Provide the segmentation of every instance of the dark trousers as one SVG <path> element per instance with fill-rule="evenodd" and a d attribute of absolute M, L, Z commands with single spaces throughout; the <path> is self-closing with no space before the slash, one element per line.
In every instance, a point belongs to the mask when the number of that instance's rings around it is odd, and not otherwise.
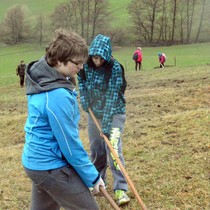
<path fill-rule="evenodd" d="M 113 190 L 122 190 L 127 191 L 128 189 L 127 183 L 125 178 L 121 170 L 120 171 L 118 167 L 116 167 L 116 162 L 102 137 L 101 136 L 99 131 L 90 115 L 88 113 L 88 132 L 90 144 L 90 148 L 91 158 L 98 171 L 99 171 L 102 178 L 106 183 L 106 178 L 107 164 L 109 164 L 110 169 L 112 173 L 114 180 L 113 186 Z M 110 141 L 118 156 L 122 164 L 124 165 L 124 159 L 122 151 L 122 142 L 121 133 L 123 132 L 126 115 L 124 114 L 115 114 L 114 116 L 113 114 L 112 125 L 112 131 L 116 134 L 111 134 L 110 137 Z M 98 119 L 99 124 L 101 125 L 101 121 L 102 120 Z"/>
<path fill-rule="evenodd" d="M 164 63 L 160 63 L 160 68 L 164 68 Z"/>
<path fill-rule="evenodd" d="M 141 68 L 141 62 L 135 62 L 135 68 L 136 72 L 138 68 L 139 72 Z"/>
<path fill-rule="evenodd" d="M 24 82 L 25 76 L 23 75 L 19 75 L 20 79 L 20 86 L 23 87 L 24 86 Z"/>
<path fill-rule="evenodd" d="M 97 210 L 99 209 L 96 202 L 89 189 L 85 185 L 79 176 L 72 167 L 67 166 L 53 170 L 39 171 L 33 170 L 29 170 L 25 168 L 25 172 L 32 181 L 32 187 L 31 210 L 59 210 L 62 206 L 66 210 Z"/>

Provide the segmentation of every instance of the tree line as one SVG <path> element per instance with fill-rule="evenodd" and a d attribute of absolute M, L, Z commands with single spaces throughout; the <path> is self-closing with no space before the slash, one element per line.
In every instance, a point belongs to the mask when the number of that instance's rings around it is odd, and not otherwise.
<path fill-rule="evenodd" d="M 204 17 L 210 17 L 206 15 L 208 15 L 209 1 L 203 0 L 140 0 L 132 0 L 132 1 L 128 8 L 132 21 L 134 24 L 134 31 L 135 35 L 139 37 L 139 39 L 143 39 L 146 44 L 151 45 L 161 44 L 165 43 L 166 44 L 183 43 L 187 44 L 191 43 L 195 43 L 199 41 L 204 41 L 205 37 L 209 42 L 209 29 L 210 25 L 205 21 L 204 22 Z M 206 30 L 206 36 L 200 37 L 201 33 L 205 33 Z"/>
<path fill-rule="evenodd" d="M 66 29 L 75 31 L 85 38 L 88 44 L 99 33 L 103 33 L 110 36 L 114 44 L 119 45 L 124 45 L 135 44 L 147 46 L 168 45 L 183 43 L 185 44 L 210 41 L 210 25 L 209 21 L 210 16 L 208 13 L 210 6 L 209 0 L 132 0 L 128 5 L 127 10 L 129 15 L 128 26 L 113 28 L 110 23 L 115 18 L 110 11 L 110 7 L 109 0 L 68 0 L 58 5 L 50 15 L 39 14 L 38 16 L 33 16 L 25 5 L 15 5 L 7 10 L 4 18 L 0 24 L 0 41 L 7 44 L 16 44 L 22 42 L 36 42 L 40 44 L 44 43 L 55 29 L 61 27 Z"/>

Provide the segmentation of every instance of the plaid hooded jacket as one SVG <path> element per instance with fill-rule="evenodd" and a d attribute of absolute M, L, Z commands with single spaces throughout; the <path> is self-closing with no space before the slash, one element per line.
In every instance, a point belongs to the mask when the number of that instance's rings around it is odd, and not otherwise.
<path fill-rule="evenodd" d="M 78 76 L 80 96 L 80 101 L 83 108 L 87 113 L 89 106 L 97 118 L 102 120 L 102 132 L 110 135 L 111 126 L 112 122 L 112 118 L 114 114 L 125 114 L 126 110 L 125 109 L 125 104 L 123 100 L 124 96 L 120 91 L 121 87 L 123 83 L 122 76 L 122 71 L 119 63 L 115 59 L 111 72 L 111 76 L 109 80 L 108 85 L 105 78 L 106 70 L 106 66 L 110 61 L 112 53 L 112 49 L 111 45 L 110 38 L 99 33 L 92 42 L 89 49 L 89 55 L 90 57 L 94 56 L 98 56 L 102 57 L 105 61 L 103 65 L 99 69 L 89 66 L 86 64 L 84 65 L 84 69 L 86 77 L 86 80 L 83 80 L 79 73 Z"/>

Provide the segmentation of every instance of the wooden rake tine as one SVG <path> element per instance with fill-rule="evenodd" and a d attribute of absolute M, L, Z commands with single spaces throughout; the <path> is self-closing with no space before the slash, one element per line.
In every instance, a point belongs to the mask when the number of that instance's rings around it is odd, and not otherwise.
<path fill-rule="evenodd" d="M 135 196 L 141 206 L 143 210 L 146 210 L 146 206 L 144 204 L 142 200 L 138 194 L 137 190 L 135 189 L 134 185 L 131 180 L 125 169 L 120 160 L 118 157 L 117 153 L 116 153 L 111 144 L 109 140 L 106 135 L 105 136 L 102 132 L 99 124 L 91 109 L 90 108 L 88 109 L 91 116 L 97 127 L 106 143 L 111 152 L 115 158 L 117 163 L 119 166 L 121 170 L 121 171 L 126 179 L 131 189 L 131 190 Z"/>
<path fill-rule="evenodd" d="M 99 187 L 100 191 L 104 197 L 108 200 L 112 207 L 116 210 L 121 210 L 111 197 L 105 189 L 101 186 Z"/>

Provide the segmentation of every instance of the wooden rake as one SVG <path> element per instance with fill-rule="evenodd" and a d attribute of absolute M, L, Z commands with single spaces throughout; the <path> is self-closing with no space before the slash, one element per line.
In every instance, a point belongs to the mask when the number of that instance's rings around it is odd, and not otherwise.
<path fill-rule="evenodd" d="M 120 169 L 131 189 L 131 190 L 135 196 L 141 206 L 143 210 L 146 210 L 146 206 L 144 204 L 142 200 L 138 194 L 137 190 L 135 189 L 134 185 L 131 180 L 126 171 L 119 158 L 118 157 L 117 153 L 116 152 L 113 148 L 109 140 L 106 135 L 105 136 L 102 132 L 99 124 L 91 109 L 90 108 L 88 109 L 91 116 L 97 127 L 100 132 L 101 135 L 105 141 L 108 147 L 115 158 L 116 161 L 119 166 Z"/>
<path fill-rule="evenodd" d="M 115 210 L 121 210 L 111 197 L 105 189 L 101 186 L 99 187 L 101 194 L 102 192 L 102 194 L 108 201 L 114 209 Z"/>

